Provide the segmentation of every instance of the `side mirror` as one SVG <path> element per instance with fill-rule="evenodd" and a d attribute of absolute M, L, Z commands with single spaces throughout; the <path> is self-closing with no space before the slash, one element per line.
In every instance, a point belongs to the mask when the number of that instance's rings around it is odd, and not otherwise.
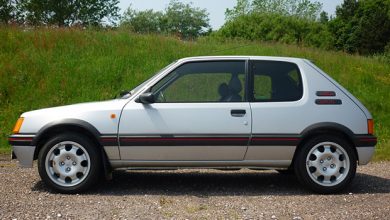
<path fill-rule="evenodd" d="M 151 104 L 155 102 L 155 97 L 153 93 L 149 92 L 145 93 L 144 93 L 139 96 L 137 101 L 144 104 Z"/>

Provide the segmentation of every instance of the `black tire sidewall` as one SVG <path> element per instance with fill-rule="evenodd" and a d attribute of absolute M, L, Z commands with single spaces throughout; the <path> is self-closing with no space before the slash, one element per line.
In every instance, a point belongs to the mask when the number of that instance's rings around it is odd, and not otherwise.
<path fill-rule="evenodd" d="M 39 174 L 46 185 L 58 192 L 63 193 L 77 193 L 82 192 L 91 188 L 98 180 L 101 172 L 101 159 L 100 152 L 97 145 L 88 138 L 82 135 L 79 135 L 75 133 L 63 133 L 65 134 L 60 134 L 52 138 L 46 142 L 39 152 L 38 159 L 38 168 Z M 90 168 L 89 172 L 84 180 L 78 184 L 74 186 L 68 187 L 61 186 L 52 181 L 48 175 L 45 164 L 47 154 L 55 145 L 64 141 L 71 141 L 79 144 L 84 147 L 89 155 L 90 159 Z"/>
<path fill-rule="evenodd" d="M 284 175 L 294 175 L 294 171 L 295 172 L 293 169 L 281 170 L 278 169 L 276 170 L 279 174 Z"/>
<path fill-rule="evenodd" d="M 328 194 L 335 193 L 342 191 L 346 186 L 350 184 L 356 173 L 357 162 L 357 158 L 355 153 L 351 145 L 344 139 L 338 136 L 330 135 L 321 135 L 310 139 L 300 148 L 295 159 L 294 167 L 295 173 L 299 181 L 306 187 L 318 193 L 324 194 Z M 316 145 L 323 142 L 332 142 L 337 144 L 341 146 L 345 151 L 348 155 L 350 163 L 350 168 L 347 175 L 343 181 L 338 184 L 334 186 L 323 186 L 318 184 L 313 180 L 311 179 L 310 175 L 307 171 L 306 166 L 306 158 L 311 149 Z"/>

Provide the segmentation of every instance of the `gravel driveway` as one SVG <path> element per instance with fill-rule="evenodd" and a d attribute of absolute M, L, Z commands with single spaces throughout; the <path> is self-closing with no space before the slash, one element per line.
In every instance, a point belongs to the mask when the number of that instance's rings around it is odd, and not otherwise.
<path fill-rule="evenodd" d="M 57 194 L 47 189 L 38 176 L 36 166 L 32 169 L 24 169 L 18 168 L 17 163 L 2 160 L 0 164 L 0 219 L 154 219 L 377 219 L 390 219 L 390 162 L 373 163 L 366 166 L 359 167 L 357 176 L 348 191 L 337 195 L 316 195 L 303 189 L 297 182 L 294 176 L 285 176 L 273 171 L 254 171 L 245 169 L 240 171 L 195 170 L 165 171 L 115 171 L 113 180 L 102 184 L 94 190 L 82 195 L 65 195 Z"/>

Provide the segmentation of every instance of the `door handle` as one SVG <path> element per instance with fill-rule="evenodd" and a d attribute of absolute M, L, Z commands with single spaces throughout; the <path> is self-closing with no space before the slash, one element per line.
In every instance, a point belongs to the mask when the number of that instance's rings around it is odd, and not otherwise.
<path fill-rule="evenodd" d="M 231 110 L 231 115 L 234 117 L 242 117 L 246 114 L 246 110 L 238 109 L 233 109 L 235 110 Z"/>

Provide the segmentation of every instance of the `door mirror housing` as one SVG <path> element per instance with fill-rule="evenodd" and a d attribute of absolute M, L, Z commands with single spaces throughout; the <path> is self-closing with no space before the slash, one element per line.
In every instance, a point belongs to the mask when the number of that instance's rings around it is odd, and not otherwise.
<path fill-rule="evenodd" d="M 145 104 L 150 104 L 155 103 L 155 97 L 153 93 L 149 92 L 145 93 L 144 93 L 139 96 L 137 102 Z"/>

